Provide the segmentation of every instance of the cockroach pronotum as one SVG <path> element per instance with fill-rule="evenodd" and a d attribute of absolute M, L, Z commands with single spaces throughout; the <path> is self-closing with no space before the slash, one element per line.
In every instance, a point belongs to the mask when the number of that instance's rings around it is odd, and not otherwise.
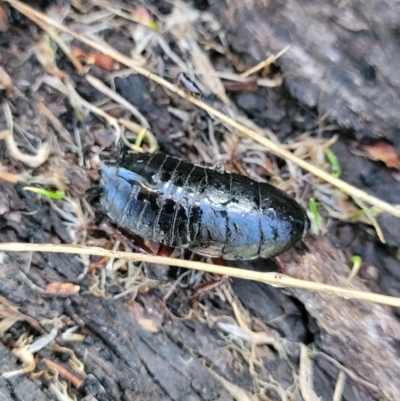
<path fill-rule="evenodd" d="M 261 257 L 266 258 L 278 255 L 295 245 L 307 230 L 309 223 L 304 209 L 292 198 L 277 188 L 266 183 L 258 182 L 241 175 L 209 169 L 162 154 L 131 153 L 125 155 L 119 163 L 106 163 L 101 171 L 102 203 L 108 215 L 120 226 L 143 238 L 173 247 L 186 248 L 198 254 L 211 257 L 221 257 L 228 260 L 240 259 L 245 260 Z"/>

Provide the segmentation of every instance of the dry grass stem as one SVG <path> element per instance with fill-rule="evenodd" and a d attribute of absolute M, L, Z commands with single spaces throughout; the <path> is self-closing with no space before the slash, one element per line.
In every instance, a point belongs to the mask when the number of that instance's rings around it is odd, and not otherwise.
<path fill-rule="evenodd" d="M 273 63 L 280 57 L 289 50 L 291 46 L 289 45 L 283 49 L 275 55 L 268 56 L 267 59 L 259 63 L 253 67 L 244 72 L 244 73 L 240 74 L 240 78 L 244 79 L 260 70 L 265 68 L 266 67 L 267 67 Z"/>
<path fill-rule="evenodd" d="M 362 291 L 320 283 L 297 279 L 278 273 L 264 273 L 242 269 L 213 265 L 205 263 L 152 255 L 108 250 L 102 248 L 73 245 L 65 245 L 14 243 L 2 243 L 0 246 L 0 251 L 13 252 L 22 252 L 31 251 L 57 253 L 62 253 L 88 255 L 107 256 L 111 258 L 120 258 L 134 261 L 135 262 L 145 262 L 179 267 L 222 275 L 263 282 L 267 284 L 279 287 L 286 287 L 297 288 L 319 292 L 356 300 L 367 301 L 400 307 L 400 298 Z"/>
<path fill-rule="evenodd" d="M 303 344 L 300 344 L 300 368 L 299 377 L 300 387 L 301 393 L 305 401 L 322 401 L 316 394 L 313 388 L 313 373 L 312 362 L 309 354 L 309 350 L 307 346 Z"/>
<path fill-rule="evenodd" d="M 365 214 L 365 215 L 369 220 L 372 225 L 375 229 L 377 235 L 379 239 L 382 243 L 386 243 L 382 230 L 379 225 L 373 213 L 362 200 L 355 198 L 353 198 L 354 202 L 362 209 Z"/>
<path fill-rule="evenodd" d="M 337 382 L 335 387 L 335 391 L 333 396 L 332 401 L 341 401 L 346 380 L 346 374 L 345 376 L 344 372 L 340 371 L 339 373 Z"/>
<path fill-rule="evenodd" d="M 49 156 L 51 149 L 49 143 L 44 143 L 37 151 L 36 155 L 30 155 L 22 153 L 19 149 L 14 139 L 12 132 L 10 130 L 6 130 L 1 133 L 6 135 L 4 139 L 7 145 L 8 150 L 11 157 L 15 159 L 20 161 L 29 167 L 36 168 L 40 166 L 45 163 Z"/>
<path fill-rule="evenodd" d="M 251 401 L 255 399 L 246 391 L 242 388 L 235 384 L 225 379 L 209 368 L 209 372 L 217 379 L 230 394 L 233 398 L 235 400 L 247 401 Z"/>

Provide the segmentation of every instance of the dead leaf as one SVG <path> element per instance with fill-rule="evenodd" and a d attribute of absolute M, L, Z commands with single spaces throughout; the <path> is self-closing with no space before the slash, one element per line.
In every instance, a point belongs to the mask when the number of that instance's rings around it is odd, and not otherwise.
<path fill-rule="evenodd" d="M 113 58 L 107 55 L 100 53 L 86 52 L 78 48 L 73 48 L 72 54 L 76 57 L 81 57 L 86 64 L 94 64 L 108 71 L 112 71 L 116 69 L 117 64 Z"/>
<path fill-rule="evenodd" d="M 397 153 L 395 148 L 390 144 L 384 141 L 379 141 L 372 145 L 363 145 L 362 148 L 367 153 L 367 157 L 373 160 L 378 160 L 383 162 L 386 166 L 390 168 L 394 168 L 400 170 L 400 159 Z"/>
<path fill-rule="evenodd" d="M 46 363 L 48 367 L 55 370 L 70 383 L 76 388 L 78 388 L 78 389 L 83 385 L 84 381 L 56 362 L 46 358 L 43 358 L 43 362 L 45 362 Z"/>
<path fill-rule="evenodd" d="M 46 287 L 46 291 L 47 295 L 55 295 L 59 297 L 66 297 L 77 294 L 80 290 L 80 286 L 70 283 L 55 282 L 48 284 Z"/>
<path fill-rule="evenodd" d="M 257 76 L 253 76 L 241 81 L 224 81 L 223 84 L 226 90 L 228 90 L 232 92 L 237 92 L 237 91 L 241 92 L 245 91 L 246 92 L 255 92 L 257 89 Z"/>
<path fill-rule="evenodd" d="M 93 64 L 95 64 L 104 69 L 108 71 L 112 71 L 116 69 L 117 64 L 113 58 L 109 56 L 104 54 L 99 54 L 93 53 L 89 56 L 91 56 L 93 60 Z"/>

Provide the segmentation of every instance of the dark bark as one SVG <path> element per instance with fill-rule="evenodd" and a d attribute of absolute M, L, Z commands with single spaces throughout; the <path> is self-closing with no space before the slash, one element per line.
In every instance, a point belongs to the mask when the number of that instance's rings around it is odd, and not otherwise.
<path fill-rule="evenodd" d="M 399 22 L 397 17 L 400 11 L 399 5 L 392 2 L 378 2 L 373 0 L 361 3 L 355 2 L 334 2 L 326 0 L 317 2 L 302 1 L 266 2 L 251 0 L 235 0 L 227 2 L 212 2 L 211 11 L 217 15 L 227 36 L 230 46 L 247 61 L 248 67 L 265 59 L 268 52 L 277 53 L 288 45 L 292 45 L 290 49 L 278 62 L 284 74 L 284 80 L 292 95 L 305 105 L 317 109 L 320 116 L 327 114 L 329 120 L 337 122 L 340 127 L 355 131 L 360 138 L 367 136 L 373 139 L 384 136 L 400 147 L 400 137 L 398 129 L 400 125 L 400 116 L 397 111 L 400 107 L 400 73 L 397 67 L 400 62 L 400 50 L 398 38 Z"/>

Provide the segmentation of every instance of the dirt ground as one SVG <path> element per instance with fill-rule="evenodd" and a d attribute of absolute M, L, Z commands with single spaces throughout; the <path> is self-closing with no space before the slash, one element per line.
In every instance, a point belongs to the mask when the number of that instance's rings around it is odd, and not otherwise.
<path fill-rule="evenodd" d="M 337 178 L 392 205 L 400 205 L 400 83 L 399 6 L 389 2 L 291 2 L 195 0 L 191 2 L 170 1 L 44 0 L 30 1 L 0 0 L 0 243 L 71 244 L 140 253 L 168 252 L 171 257 L 213 263 L 210 259 L 177 250 L 166 249 L 122 231 L 106 216 L 98 198 L 86 192 L 99 184 L 99 170 L 104 162 L 119 159 L 123 143 L 136 151 L 157 150 L 206 167 L 224 166 L 225 170 L 274 184 L 295 198 L 306 209 L 312 224 L 309 235 L 291 250 L 273 259 L 227 262 L 231 266 L 252 271 L 275 272 L 311 282 L 400 297 L 400 219 L 392 209 L 380 209 L 270 151 L 259 136 Z M 219 276 L 201 271 L 80 254 L 0 251 L 0 399 L 5 400 L 182 400 L 371 401 L 400 399 L 400 312 L 396 307 L 304 289 L 272 286 L 261 282 L 232 278 L 210 290 Z M 215 114 L 214 110 L 241 124 L 243 131 Z M 178 78 L 183 71 L 189 79 L 187 86 Z M 253 138 L 243 133 L 246 129 L 255 133 Z"/>

